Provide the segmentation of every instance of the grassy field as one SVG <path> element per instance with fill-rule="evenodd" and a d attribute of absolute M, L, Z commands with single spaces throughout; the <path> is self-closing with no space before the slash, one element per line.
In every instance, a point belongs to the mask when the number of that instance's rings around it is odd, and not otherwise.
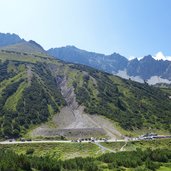
<path fill-rule="evenodd" d="M 146 163 L 140 165 L 135 168 L 136 167 L 126 167 L 120 166 L 115 167 L 109 162 L 104 162 L 98 159 L 101 155 L 105 153 L 109 153 L 109 151 L 103 151 L 96 145 L 92 143 L 36 143 L 32 144 L 16 144 L 0 145 L 0 150 L 4 149 L 7 150 L 11 150 L 18 154 L 23 154 L 30 158 L 34 156 L 37 157 L 41 157 L 56 161 L 56 162 L 60 160 L 67 161 L 68 159 L 72 159 L 71 162 L 76 157 L 83 157 L 86 161 L 86 157 L 92 157 L 94 161 L 94 165 L 97 165 L 101 170 L 106 171 L 116 171 L 120 170 L 127 171 L 146 171 L 147 169 Z M 148 150 L 148 148 L 153 149 L 158 149 L 156 148 L 165 149 L 170 149 L 171 147 L 171 139 L 165 139 L 161 140 L 148 141 L 132 142 L 128 142 L 124 149 L 124 150 L 129 151 L 135 150 L 138 148 L 140 148 L 144 150 Z M 118 153 L 125 143 L 126 142 L 115 142 L 113 143 L 102 143 L 100 144 L 104 146 L 117 152 L 118 150 Z M 169 161 L 167 162 L 160 163 L 160 166 L 154 171 L 170 171 L 171 169 L 171 162 Z M 118 154 L 122 154 L 124 152 L 120 152 L 115 155 L 118 156 Z M 157 162 L 153 162 L 156 163 L 157 165 Z M 127 156 L 122 156 L 125 157 Z"/>
<path fill-rule="evenodd" d="M 7 145 L 0 145 L 0 149 L 10 149 L 14 151 L 19 154 L 26 154 L 27 150 L 31 149 L 35 150 L 34 151 L 33 155 L 38 156 L 48 156 L 54 159 L 67 159 L 77 157 L 88 157 L 86 156 L 96 157 L 102 154 L 100 148 L 94 144 L 90 143 L 42 143 L 38 144 L 19 144 L 11 145 L 13 144 Z"/>
<path fill-rule="evenodd" d="M 33 149 L 34 152 L 33 155 L 38 156 L 50 156 L 51 158 L 58 159 L 68 159 L 76 157 L 85 157 L 89 156 L 92 157 L 96 157 L 102 154 L 102 152 L 100 148 L 96 145 L 92 143 L 36 143 L 32 144 L 18 144 L 0 145 L 0 149 L 10 149 L 19 154 L 26 154 L 29 149 Z M 162 140 L 145 141 L 133 142 L 128 142 L 126 146 L 125 146 L 123 150 L 130 151 L 135 150 L 138 148 L 140 148 L 144 150 L 149 148 L 154 149 L 160 148 L 161 149 L 170 149 L 171 147 L 171 139 L 164 139 Z M 124 146 L 125 142 L 113 142 L 111 143 L 107 142 L 103 142 L 105 143 L 100 143 L 101 145 L 117 152 L 118 151 Z"/>
<path fill-rule="evenodd" d="M 16 107 L 18 102 L 22 96 L 22 94 L 24 90 L 27 86 L 27 82 L 22 82 L 17 90 L 13 95 L 8 98 L 5 104 L 4 108 L 9 110 L 16 111 Z"/>
<path fill-rule="evenodd" d="M 126 150 L 135 150 L 137 148 L 145 149 L 149 148 L 153 149 L 164 148 L 162 149 L 166 148 L 165 149 L 169 148 L 170 150 L 171 146 L 171 139 L 162 139 L 160 140 L 156 140 L 144 141 L 132 142 L 128 142 L 127 147 L 126 145 Z"/>
<path fill-rule="evenodd" d="M 163 92 L 168 93 L 170 96 L 171 94 L 171 88 L 160 88 Z"/>
<path fill-rule="evenodd" d="M 127 142 L 128 143 L 124 146 L 124 150 L 128 151 L 137 150 L 135 149 L 139 148 L 143 150 L 148 149 L 146 148 L 156 149 L 160 148 L 161 149 L 165 149 L 169 148 L 170 150 L 171 146 L 171 139 L 162 139 L 158 140 L 155 140 L 143 141 Z M 125 143 L 125 142 L 113 142 L 111 143 L 105 142 L 100 144 L 112 150 L 118 151 Z"/>
<path fill-rule="evenodd" d="M 170 171 L 171 169 L 170 167 L 162 166 L 156 171 Z"/>

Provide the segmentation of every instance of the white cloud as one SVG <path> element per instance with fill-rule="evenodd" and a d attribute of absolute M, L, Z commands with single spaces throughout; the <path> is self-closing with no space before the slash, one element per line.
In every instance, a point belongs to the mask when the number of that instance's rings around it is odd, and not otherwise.
<path fill-rule="evenodd" d="M 128 59 L 129 61 L 135 59 L 137 57 L 133 56 L 130 56 Z"/>
<path fill-rule="evenodd" d="M 158 52 L 155 56 L 152 57 L 156 60 L 167 60 L 171 61 L 171 56 L 165 56 L 162 52 Z"/>
<path fill-rule="evenodd" d="M 166 60 L 171 61 L 171 56 L 165 56 L 161 51 L 157 53 L 152 57 L 156 60 L 164 60 L 165 61 Z M 137 57 L 133 56 L 130 56 L 128 60 L 129 60 L 129 61 L 134 59 Z M 139 57 L 136 59 L 140 60 L 144 58 L 145 57 Z"/>
<path fill-rule="evenodd" d="M 130 61 L 137 58 L 139 60 L 143 59 L 145 57 L 139 57 L 131 56 L 127 59 Z"/>
<path fill-rule="evenodd" d="M 167 60 L 171 61 L 171 56 L 167 56 Z"/>

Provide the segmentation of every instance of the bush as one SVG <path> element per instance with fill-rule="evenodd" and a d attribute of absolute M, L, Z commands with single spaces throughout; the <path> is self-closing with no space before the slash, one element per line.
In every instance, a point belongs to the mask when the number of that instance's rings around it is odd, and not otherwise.
<path fill-rule="evenodd" d="M 34 153 L 34 149 L 27 149 L 26 154 L 28 155 L 32 155 Z"/>

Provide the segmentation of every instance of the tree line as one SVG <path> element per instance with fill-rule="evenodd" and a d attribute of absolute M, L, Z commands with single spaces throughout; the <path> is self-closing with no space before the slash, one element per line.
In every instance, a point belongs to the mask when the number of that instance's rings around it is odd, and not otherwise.
<path fill-rule="evenodd" d="M 149 170 L 154 171 L 156 170 L 166 163 L 171 162 L 171 149 L 160 149 L 154 150 L 148 149 L 144 151 L 138 149 L 135 151 L 130 151 L 114 153 L 108 153 L 104 154 L 99 157 L 95 158 L 91 157 L 81 158 L 83 157 L 78 157 L 73 159 L 65 160 L 56 160 L 52 159 L 47 156 L 38 157 L 34 156 L 34 151 L 24 154 L 19 155 L 10 150 L 0 149 L 0 171 L 29 171 L 35 170 L 42 171 L 69 171 L 67 170 L 74 171 L 102 171 L 105 169 L 112 169 L 123 170 L 127 168 L 132 168 L 132 170 L 142 171 Z"/>

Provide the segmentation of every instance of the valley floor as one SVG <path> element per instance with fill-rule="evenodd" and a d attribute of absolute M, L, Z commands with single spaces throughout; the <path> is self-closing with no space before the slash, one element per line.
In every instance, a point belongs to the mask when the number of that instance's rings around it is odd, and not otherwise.
<path fill-rule="evenodd" d="M 55 153 L 56 155 L 58 152 L 58 157 L 62 159 L 66 159 L 76 157 L 82 156 L 83 157 L 89 156 L 94 157 L 99 155 L 103 153 L 113 152 L 126 151 L 133 151 L 137 149 L 138 148 L 144 150 L 149 148 L 154 149 L 159 149 L 157 148 L 166 149 L 171 149 L 171 139 L 158 139 L 154 140 L 145 140 L 137 141 L 117 140 L 118 141 L 113 140 L 109 140 L 105 143 L 104 140 L 92 141 L 87 141 L 77 142 L 69 141 L 63 140 L 65 141 L 52 140 L 30 141 L 6 141 L 0 142 L 0 149 L 10 149 L 18 153 L 19 154 L 25 154 L 27 150 L 31 148 L 35 150 L 34 156 L 35 155 L 39 156 L 47 154 L 53 157 Z"/>
<path fill-rule="evenodd" d="M 0 147 L 0 152 L 7 151 L 5 152 L 13 151 L 17 155 L 21 156 L 22 155 L 31 159 L 35 157 L 42 157 L 42 161 L 46 158 L 50 163 L 52 160 L 52 166 L 54 161 L 58 161 L 62 160 L 64 163 L 63 167 L 71 167 L 75 168 L 76 166 L 71 163 L 76 161 L 81 163 L 84 165 L 89 159 L 91 165 L 89 169 L 92 169 L 96 167 L 102 171 L 107 171 L 121 169 L 126 171 L 130 171 L 135 170 L 133 171 L 141 170 L 145 171 L 148 168 L 155 167 L 151 170 L 164 171 L 171 171 L 171 159 L 170 153 L 166 154 L 168 155 L 167 162 L 165 160 L 158 162 L 159 158 L 155 159 L 150 159 L 149 163 L 144 161 L 142 158 L 143 163 L 137 163 L 138 161 L 137 158 L 140 157 L 138 153 L 142 153 L 145 157 L 149 152 L 154 153 L 153 156 L 159 155 L 161 152 L 161 156 L 166 155 L 165 152 L 171 150 L 171 139 L 159 139 L 157 140 L 153 140 L 129 141 L 124 141 L 124 140 L 112 142 L 86 142 L 82 143 L 67 141 L 47 141 L 15 142 L 1 142 Z M 125 161 L 122 167 L 122 164 L 118 165 L 117 162 L 121 161 L 121 159 Z M 116 160 L 115 163 L 112 163 L 112 160 Z M 135 163 L 129 162 L 136 160 Z M 128 161 L 130 157 L 133 158 L 129 161 Z M 41 163 L 39 162 L 37 165 Z"/>

